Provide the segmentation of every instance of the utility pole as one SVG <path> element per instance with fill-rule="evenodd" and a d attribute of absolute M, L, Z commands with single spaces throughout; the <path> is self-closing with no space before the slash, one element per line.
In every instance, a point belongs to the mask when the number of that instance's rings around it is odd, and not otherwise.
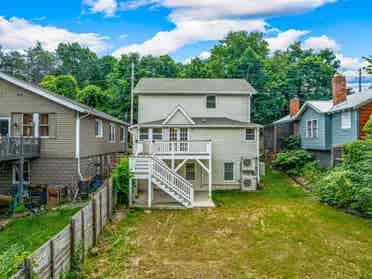
<path fill-rule="evenodd" d="M 360 68 L 359 71 L 359 76 L 358 80 L 359 86 L 359 92 L 362 92 L 362 68 Z"/>
<path fill-rule="evenodd" d="M 130 123 L 131 127 L 134 123 L 134 118 L 133 113 L 134 115 L 134 71 L 135 65 L 134 67 L 134 62 L 132 62 L 131 69 L 132 67 L 131 82 L 131 110 Z"/>

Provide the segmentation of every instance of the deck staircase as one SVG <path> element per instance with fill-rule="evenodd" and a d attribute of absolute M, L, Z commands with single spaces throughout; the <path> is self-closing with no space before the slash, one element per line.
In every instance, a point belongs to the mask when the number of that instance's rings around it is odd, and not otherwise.
<path fill-rule="evenodd" d="M 188 208 L 193 207 L 194 201 L 194 190 L 192 184 L 176 172 L 169 167 L 166 163 L 154 155 L 149 155 L 145 156 L 136 156 L 130 158 L 130 167 L 135 179 L 147 179 L 157 186 L 163 191 L 169 195 L 182 205 Z"/>

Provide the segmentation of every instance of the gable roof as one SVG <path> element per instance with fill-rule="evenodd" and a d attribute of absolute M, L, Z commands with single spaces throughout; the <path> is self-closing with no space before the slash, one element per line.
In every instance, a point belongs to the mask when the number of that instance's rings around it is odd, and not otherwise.
<path fill-rule="evenodd" d="M 347 96 L 347 100 L 333 107 L 330 111 L 331 113 L 336 112 L 342 110 L 353 108 L 358 108 L 370 102 L 372 102 L 372 89 L 362 92 L 355 93 L 351 95 Z"/>
<path fill-rule="evenodd" d="M 199 94 L 217 94 L 240 95 L 251 95 L 256 93 L 255 89 L 244 79 L 192 79 L 170 78 L 142 78 L 134 89 L 135 94 Z"/>
<path fill-rule="evenodd" d="M 212 127 L 227 128 L 234 128 L 257 127 L 262 127 L 261 125 L 249 122 L 239 121 L 224 117 L 193 117 L 192 119 L 195 124 L 184 125 L 180 125 L 180 126 L 191 127 L 208 127 L 214 128 Z M 164 123 L 164 119 L 159 119 L 161 120 L 152 121 L 150 122 L 140 123 L 134 126 L 147 127 L 163 127 L 176 126 L 174 125 L 167 125 L 162 123 Z"/>
<path fill-rule="evenodd" d="M 192 119 L 180 105 L 178 105 L 173 112 L 169 114 L 167 118 L 166 118 L 162 124 L 165 125 L 175 116 L 177 112 L 180 112 L 185 118 L 189 123 L 190 124 L 195 124 L 195 123 Z"/>
<path fill-rule="evenodd" d="M 40 96 L 48 99 L 58 104 L 68 108 L 72 110 L 77 111 L 81 113 L 87 113 L 96 116 L 96 117 L 104 119 L 124 125 L 129 126 L 129 124 L 117 118 L 111 116 L 103 112 L 97 110 L 88 106 L 72 100 L 63 96 L 41 88 L 31 83 L 15 78 L 4 73 L 0 72 L 0 79 L 4 80 L 19 87 L 31 92 Z"/>

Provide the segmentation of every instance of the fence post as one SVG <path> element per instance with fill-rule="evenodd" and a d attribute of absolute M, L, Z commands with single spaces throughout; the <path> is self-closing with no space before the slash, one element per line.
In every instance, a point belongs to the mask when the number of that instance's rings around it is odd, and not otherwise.
<path fill-rule="evenodd" d="M 76 232 L 76 221 L 75 219 L 71 219 L 70 226 L 70 235 L 71 239 L 70 243 L 71 247 L 71 258 L 75 256 L 76 242 L 75 244 L 76 240 L 75 234 Z"/>
<path fill-rule="evenodd" d="M 51 274 L 51 278 L 54 279 L 55 277 L 55 257 L 54 240 L 51 240 L 50 242 L 51 260 L 50 258 Z"/>
<path fill-rule="evenodd" d="M 97 215 L 96 217 L 97 204 L 95 196 L 93 196 L 92 207 L 92 213 L 93 221 L 92 219 L 93 227 L 93 246 L 96 246 L 97 242 L 97 236 L 96 238 L 97 228 Z"/>
<path fill-rule="evenodd" d="M 86 248 L 85 241 L 85 214 L 84 207 L 81 211 L 81 230 L 82 230 L 81 232 L 82 236 L 81 234 L 82 242 L 82 261 L 84 264 L 85 258 L 85 252 L 86 250 L 85 246 Z"/>
<path fill-rule="evenodd" d="M 30 257 L 26 257 L 24 262 L 25 266 L 25 271 L 26 279 L 31 279 L 33 278 L 33 274 L 32 261 Z"/>
<path fill-rule="evenodd" d="M 99 218 L 100 224 L 98 234 L 100 234 L 103 228 L 103 221 L 102 210 L 103 212 L 102 207 L 103 207 L 102 202 L 103 204 L 102 199 L 102 189 L 99 193 Z"/>

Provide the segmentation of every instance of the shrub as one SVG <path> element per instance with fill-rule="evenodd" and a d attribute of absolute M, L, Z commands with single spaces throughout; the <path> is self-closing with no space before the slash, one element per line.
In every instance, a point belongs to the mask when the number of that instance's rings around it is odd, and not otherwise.
<path fill-rule="evenodd" d="M 294 151 L 290 151 L 279 153 L 278 153 L 276 158 L 273 162 L 273 166 L 278 168 L 286 172 L 291 175 L 301 175 L 302 173 L 302 168 L 309 162 L 313 161 L 313 159 L 312 155 L 308 152 L 304 150 L 296 150 Z"/>
<path fill-rule="evenodd" d="M 368 160 L 368 151 L 372 150 L 372 145 L 370 142 L 366 141 L 356 141 L 351 143 L 343 145 L 343 152 L 342 156 L 343 160 L 343 165 L 346 167 L 353 167 L 362 162 L 366 160 Z"/>
<path fill-rule="evenodd" d="M 129 201 L 129 181 L 132 176 L 129 166 L 129 162 L 128 158 L 123 158 L 114 170 L 112 175 L 113 179 L 113 184 L 114 188 L 118 195 L 118 199 L 119 203 L 123 204 L 128 205 Z"/>
<path fill-rule="evenodd" d="M 364 127 L 364 130 L 367 135 L 367 138 L 372 139 L 372 113 L 369 118 L 369 119 Z"/>
<path fill-rule="evenodd" d="M 9 249 L 5 250 L 4 252 L 0 253 L 0 278 L 10 278 L 12 274 L 16 273 L 17 270 L 19 266 L 23 263 L 24 259 L 28 256 L 28 252 L 24 252 L 24 250 L 23 246 L 16 244 L 9 246 Z"/>
<path fill-rule="evenodd" d="M 327 170 L 321 167 L 319 163 L 319 162 L 314 160 L 305 164 L 301 169 L 302 176 L 307 180 L 305 181 L 312 183 L 317 180 L 327 172 Z"/>
<path fill-rule="evenodd" d="M 301 138 L 296 136 L 289 136 L 283 140 L 284 148 L 288 150 L 295 150 L 300 149 L 301 145 Z"/>

